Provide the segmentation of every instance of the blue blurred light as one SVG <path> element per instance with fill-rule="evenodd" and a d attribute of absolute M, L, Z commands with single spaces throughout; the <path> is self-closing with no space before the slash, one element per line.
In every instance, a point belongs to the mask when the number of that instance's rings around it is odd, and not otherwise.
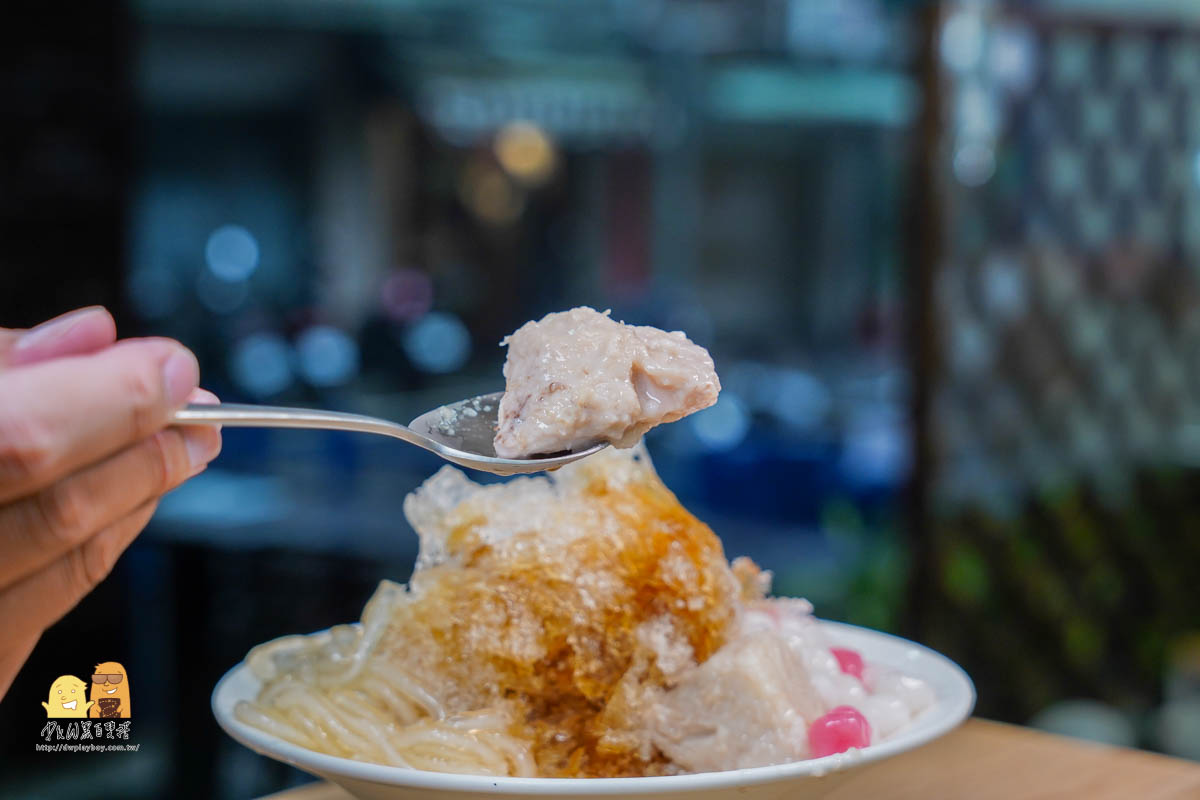
<path fill-rule="evenodd" d="M 255 238 L 246 228 L 236 225 L 224 225 L 214 230 L 209 236 L 205 248 L 206 263 L 212 274 L 224 281 L 233 282 L 245 281 L 253 274 L 259 263 L 259 247 Z"/>
<path fill-rule="evenodd" d="M 316 325 L 303 331 L 297 341 L 299 371 L 307 382 L 314 386 L 325 387 L 344 384 L 357 374 L 359 366 L 359 349 L 355 340 L 342 330 L 330 326 Z"/>
<path fill-rule="evenodd" d="M 817 428 L 823 423 L 832 406 L 832 397 L 822 381 L 816 377 L 800 370 L 785 370 L 778 377 L 773 388 L 775 392 L 773 409 L 778 417 L 791 426 L 805 430 Z"/>
<path fill-rule="evenodd" d="M 740 444 L 749 432 L 751 421 L 750 416 L 743 401 L 735 394 L 725 390 L 715 405 L 690 417 L 690 424 L 694 435 L 707 448 L 718 451 L 730 450 Z"/>
<path fill-rule="evenodd" d="M 452 372 L 461 368 L 469 359 L 471 347 L 470 335 L 465 325 L 455 314 L 435 311 L 427 314 L 405 331 L 403 342 L 405 352 L 418 368 L 427 372 L 441 374 Z"/>
<path fill-rule="evenodd" d="M 977 9 L 959 11 L 945 21 L 941 34 L 940 51 L 943 62 L 953 71 L 963 73 L 972 71 L 981 63 L 985 49 L 986 33 L 983 18 Z"/>
<path fill-rule="evenodd" d="M 290 386 L 293 380 L 291 361 L 291 350 L 286 340 L 277 333 L 258 333 L 249 335 L 237 343 L 232 350 L 230 370 L 233 379 L 243 390 L 257 397 L 264 397 L 278 393 Z"/>
<path fill-rule="evenodd" d="M 963 185 L 969 187 L 983 186 L 993 175 L 996 167 L 994 150 L 989 141 L 968 141 L 957 148 L 952 161 L 954 174 Z"/>
<path fill-rule="evenodd" d="M 1022 91 L 1031 87 L 1036 75 L 1036 43 L 1033 36 L 1027 28 L 1013 24 L 995 26 L 988 50 L 989 68 L 994 78 L 1011 89 L 1018 91 Z"/>
<path fill-rule="evenodd" d="M 962 375 L 976 375 L 986 370 L 990 365 L 993 357 L 992 344 L 985 329 L 980 323 L 968 319 L 957 324 L 950 345 L 949 361 L 952 367 Z"/>
<path fill-rule="evenodd" d="M 848 423 L 840 466 L 843 473 L 849 480 L 860 486 L 891 487 L 900 485 L 907 475 L 910 462 L 910 453 L 906 432 L 896 414 L 885 406 L 860 410 Z"/>
<path fill-rule="evenodd" d="M 992 315 L 1001 320 L 1013 320 L 1024 316 L 1028 305 L 1025 275 L 1019 263 L 1010 257 L 1001 255 L 994 255 L 984 263 L 982 282 L 984 304 Z"/>
<path fill-rule="evenodd" d="M 956 125 L 959 133 L 975 138 L 994 136 L 999 124 L 999 111 L 993 88 L 985 85 L 982 81 L 969 81 L 963 83 L 957 94 Z"/>
<path fill-rule="evenodd" d="M 833 56 L 862 61 L 877 58 L 886 51 L 891 38 L 882 4 L 876 0 L 791 0 L 787 3 L 784 31 L 792 50 L 810 55 Z"/>

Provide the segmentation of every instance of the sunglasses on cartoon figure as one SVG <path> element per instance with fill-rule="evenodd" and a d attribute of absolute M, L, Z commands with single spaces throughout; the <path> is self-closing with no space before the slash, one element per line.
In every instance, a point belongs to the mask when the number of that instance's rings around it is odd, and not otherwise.
<path fill-rule="evenodd" d="M 94 684 L 118 684 L 122 682 L 123 678 L 123 674 L 92 674 L 92 680 Z"/>

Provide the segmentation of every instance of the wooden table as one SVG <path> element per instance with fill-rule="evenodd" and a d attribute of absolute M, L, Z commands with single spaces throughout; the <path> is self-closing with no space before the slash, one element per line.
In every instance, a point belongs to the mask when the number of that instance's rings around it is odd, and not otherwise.
<path fill-rule="evenodd" d="M 863 798 L 894 800 L 1049 798 L 1085 798 L 1089 800 L 1156 800 L 1164 798 L 1200 798 L 1200 764 L 1144 752 L 1095 744 L 1037 732 L 1030 729 L 973 719 L 951 734 L 917 750 L 862 769 L 861 774 L 840 785 L 827 795 L 828 800 Z M 271 800 L 347 800 L 350 796 L 332 785 L 319 783 L 269 796 Z"/>

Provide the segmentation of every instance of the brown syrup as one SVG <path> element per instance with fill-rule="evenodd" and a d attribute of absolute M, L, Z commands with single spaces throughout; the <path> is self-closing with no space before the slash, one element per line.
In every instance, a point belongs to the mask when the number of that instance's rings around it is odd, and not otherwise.
<path fill-rule="evenodd" d="M 657 618 L 666 618 L 674 638 L 690 646 L 696 662 L 702 662 L 725 642 L 740 605 L 757 593 L 757 568 L 739 560 L 735 576 L 713 531 L 685 510 L 649 469 L 640 480 L 614 486 L 598 474 L 583 493 L 576 524 L 586 528 L 582 535 L 549 548 L 537 531 L 520 533 L 494 546 L 481 544 L 473 530 L 478 520 L 461 524 L 446 541 L 457 562 L 427 569 L 417 579 L 415 600 L 398 608 L 381 647 L 385 657 L 422 681 L 452 712 L 504 705 L 512 710 L 514 733 L 530 742 L 541 774 L 548 777 L 610 777 L 667 774 L 675 768 L 645 740 L 639 715 L 647 699 L 668 685 L 654 652 L 639 635 L 639 628 Z"/>

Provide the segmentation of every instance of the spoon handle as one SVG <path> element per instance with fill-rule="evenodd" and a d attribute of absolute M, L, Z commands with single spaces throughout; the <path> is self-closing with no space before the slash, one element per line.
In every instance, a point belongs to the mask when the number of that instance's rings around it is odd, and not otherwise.
<path fill-rule="evenodd" d="M 398 423 L 362 415 L 314 409 L 226 403 L 217 405 L 190 404 L 173 413 L 172 423 L 179 425 L 220 425 L 234 427 L 297 428 L 354 431 L 387 435 L 425 446 L 423 437 Z"/>

